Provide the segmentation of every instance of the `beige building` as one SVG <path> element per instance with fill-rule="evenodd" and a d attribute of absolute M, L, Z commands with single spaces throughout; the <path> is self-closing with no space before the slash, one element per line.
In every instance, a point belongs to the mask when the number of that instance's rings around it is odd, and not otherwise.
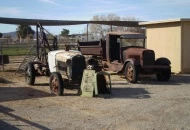
<path fill-rule="evenodd" d="M 138 23 L 141 25 L 146 27 L 146 33 L 147 39 L 146 44 L 148 49 L 154 49 L 156 58 L 162 57 L 166 57 L 171 60 L 172 72 L 177 73 L 190 73 L 190 19 L 175 19 L 173 20 L 156 21 L 152 22 L 144 22 Z"/>

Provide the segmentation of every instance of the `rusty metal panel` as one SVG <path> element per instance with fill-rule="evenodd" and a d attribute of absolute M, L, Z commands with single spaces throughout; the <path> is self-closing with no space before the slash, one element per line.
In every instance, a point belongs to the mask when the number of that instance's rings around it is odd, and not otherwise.
<path fill-rule="evenodd" d="M 100 44 L 100 41 L 89 41 L 87 42 L 78 42 L 79 45 L 79 49 L 83 55 L 102 55 L 102 48 Z"/>
<path fill-rule="evenodd" d="M 143 64 L 143 59 L 142 55 L 144 50 L 147 50 L 143 48 L 129 48 L 123 51 L 123 61 L 124 61 L 130 58 L 133 58 L 139 61 L 142 66 Z"/>
<path fill-rule="evenodd" d="M 80 47 L 80 50 L 83 55 L 102 55 L 102 47 L 100 46 L 89 46 L 87 47 Z"/>
<path fill-rule="evenodd" d="M 112 71 L 117 72 L 121 70 L 123 66 L 123 64 L 122 63 L 118 63 L 118 61 L 114 61 L 116 62 L 111 62 L 110 67 L 109 65 L 109 70 Z"/>

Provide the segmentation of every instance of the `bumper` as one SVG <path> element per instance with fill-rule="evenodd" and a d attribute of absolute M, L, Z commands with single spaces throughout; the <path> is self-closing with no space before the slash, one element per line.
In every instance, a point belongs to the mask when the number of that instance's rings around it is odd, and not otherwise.
<path fill-rule="evenodd" d="M 150 66 L 141 66 L 142 69 L 167 69 L 171 68 L 171 66 L 165 65 L 152 65 Z"/>

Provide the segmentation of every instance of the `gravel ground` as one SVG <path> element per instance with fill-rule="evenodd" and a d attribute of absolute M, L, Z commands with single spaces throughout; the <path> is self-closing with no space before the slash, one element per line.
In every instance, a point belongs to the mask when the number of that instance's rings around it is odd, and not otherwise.
<path fill-rule="evenodd" d="M 60 130 L 64 129 L 73 130 L 115 130 L 138 129 L 153 129 L 157 130 L 164 129 L 190 129 L 190 98 L 189 94 L 190 90 L 190 75 L 173 75 L 169 82 L 158 82 L 155 77 L 147 78 L 143 78 L 136 84 L 127 83 L 124 79 L 118 76 L 111 76 L 113 87 L 111 95 L 99 95 L 98 97 L 90 98 L 81 97 L 77 95 L 77 90 L 66 90 L 64 96 L 55 96 L 49 93 L 48 78 L 46 77 L 42 77 L 38 78 L 34 86 L 30 86 L 26 85 L 22 76 L 16 75 L 12 72 L 0 72 L 0 129 L 25 129 L 29 130 L 40 129 L 53 129 Z"/>
<path fill-rule="evenodd" d="M 183 130 L 190 129 L 190 75 L 172 75 L 170 82 L 158 82 L 155 77 L 141 77 L 139 82 L 136 84 L 127 83 L 124 78 L 114 75 L 111 76 L 113 86 L 111 95 L 99 95 L 98 97 L 90 98 L 80 97 L 77 93 L 77 89 L 71 90 L 67 89 L 64 93 L 64 96 L 55 96 L 50 93 L 48 82 L 50 78 L 44 77 L 37 78 L 35 85 L 31 86 L 26 85 L 23 76 L 14 73 L 20 63 L 11 59 L 11 63 L 17 64 L 13 65 L 9 64 L 5 66 L 5 71 L 9 68 L 9 71 L 5 72 L 0 72 L 0 130 L 18 130 L 22 129 L 33 130 L 43 129 L 68 130 L 117 130 L 136 129 L 134 130 L 143 129 L 152 129 L 157 130 L 166 129 L 170 130 L 179 129 Z"/>

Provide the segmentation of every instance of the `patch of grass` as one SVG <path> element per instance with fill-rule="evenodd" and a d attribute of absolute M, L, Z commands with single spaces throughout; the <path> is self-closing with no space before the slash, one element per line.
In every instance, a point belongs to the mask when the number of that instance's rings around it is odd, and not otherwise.
<path fill-rule="evenodd" d="M 2 53 L 3 55 L 16 56 L 26 55 L 31 47 L 31 45 L 26 45 L 22 44 L 18 45 L 19 44 L 15 44 L 9 45 L 11 44 L 7 45 L 3 45 L 2 49 Z"/>

